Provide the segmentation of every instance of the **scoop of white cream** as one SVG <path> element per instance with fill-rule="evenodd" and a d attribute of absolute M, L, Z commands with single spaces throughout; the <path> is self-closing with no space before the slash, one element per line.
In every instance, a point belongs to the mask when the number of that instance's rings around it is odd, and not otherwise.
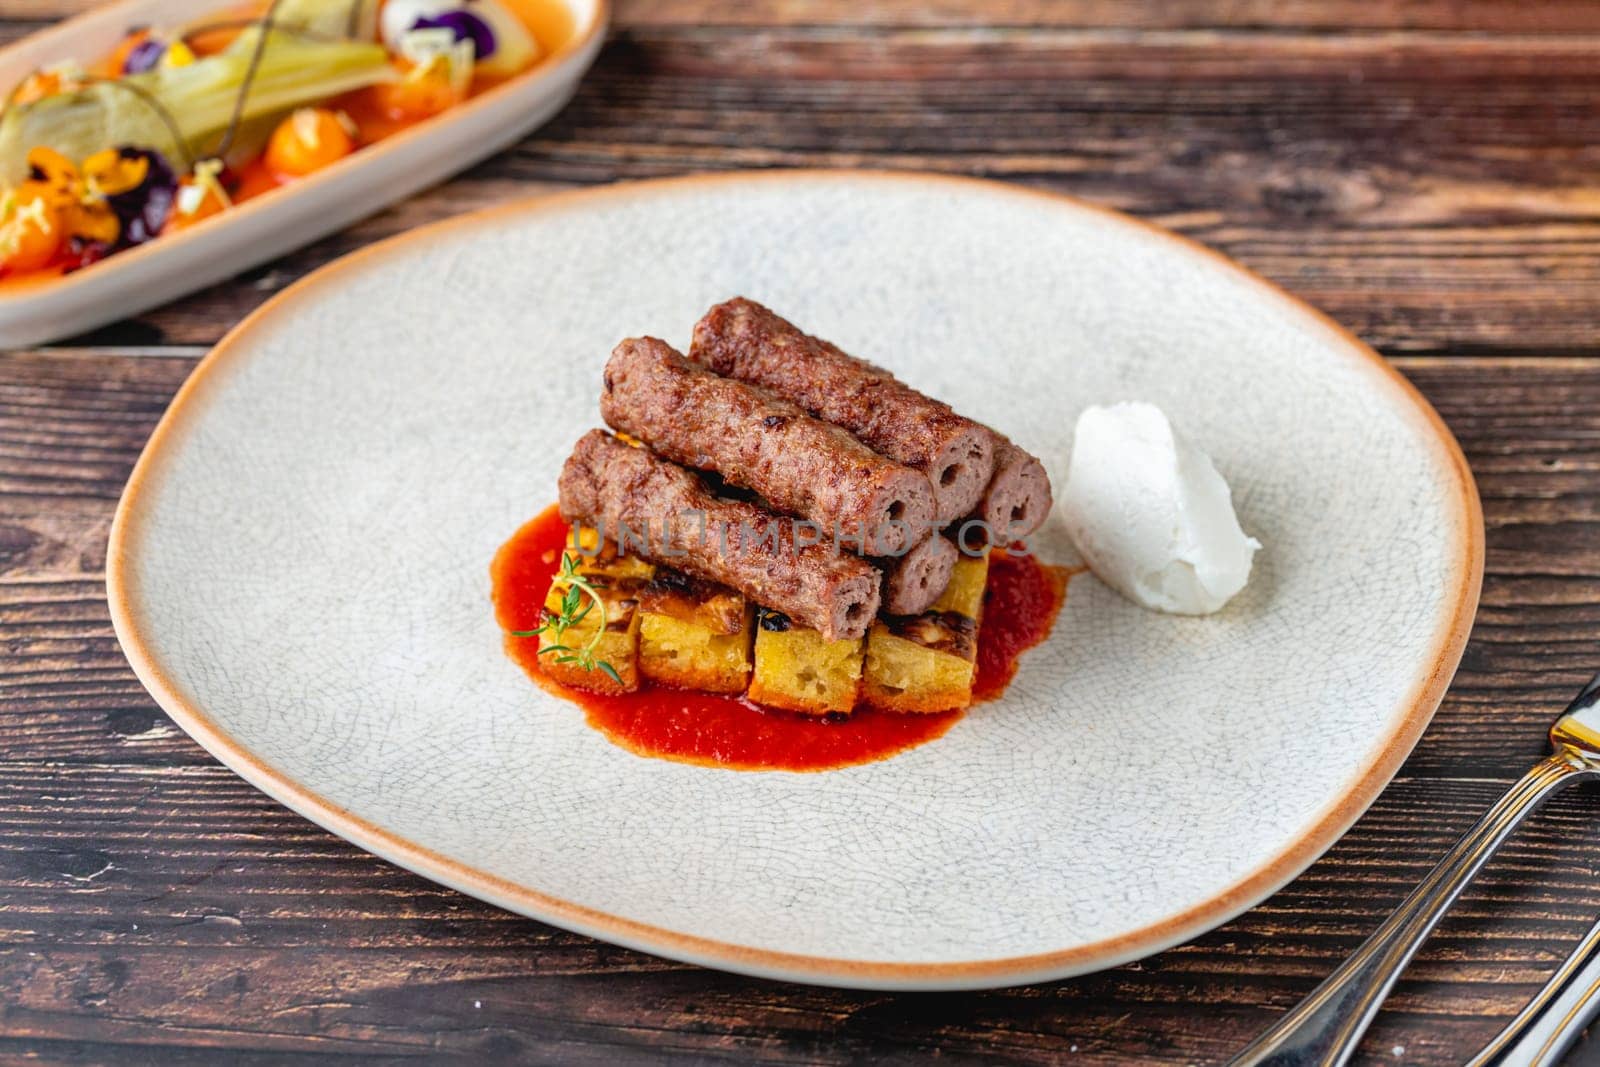
<path fill-rule="evenodd" d="M 1208 614 L 1218 610 L 1245 586 L 1259 542 L 1243 533 L 1232 506 L 1230 490 L 1209 457 L 1178 434 L 1160 409 L 1145 402 L 1088 407 L 1080 416 L 1061 508 L 1071 537 L 1095 575 L 1143 607 L 1179 614 Z"/>

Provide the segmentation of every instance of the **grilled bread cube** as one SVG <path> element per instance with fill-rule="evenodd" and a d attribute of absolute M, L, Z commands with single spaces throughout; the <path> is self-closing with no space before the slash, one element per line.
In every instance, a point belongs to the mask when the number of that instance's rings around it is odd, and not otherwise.
<path fill-rule="evenodd" d="M 655 565 L 637 556 L 621 554 L 614 543 L 609 541 L 602 542 L 597 531 L 588 527 L 578 526 L 577 531 L 579 550 L 568 544 L 563 554 L 573 559 L 580 574 L 586 577 L 596 575 L 619 579 L 639 579 L 645 583 L 655 574 Z"/>
<path fill-rule="evenodd" d="M 987 557 L 962 557 L 956 564 L 948 587 L 928 612 L 915 616 L 889 617 L 874 621 L 868 635 L 861 694 L 863 704 L 883 710 L 924 714 L 969 706 L 975 667 L 978 627 L 987 575 Z"/>
<path fill-rule="evenodd" d="M 751 676 L 754 609 L 741 594 L 724 586 L 699 579 L 662 566 L 640 594 L 639 670 L 644 677 L 669 685 L 714 693 L 737 694 L 744 692 Z"/>
<path fill-rule="evenodd" d="M 592 671 L 573 661 L 561 662 L 567 654 L 551 650 L 558 640 L 549 629 L 540 635 L 541 667 L 546 675 L 563 684 L 600 693 L 632 692 L 638 688 L 637 648 L 640 619 L 637 599 L 654 572 L 652 565 L 634 556 L 620 556 L 609 541 L 594 552 L 598 540 L 594 530 L 582 529 L 579 534 L 581 546 L 593 554 L 588 556 L 569 547 L 562 558 L 572 560 L 575 572 L 592 586 L 604 605 L 604 631 L 592 653 L 596 663 L 605 662 L 616 671 L 616 679 L 597 666 Z M 558 642 L 572 649 L 584 649 L 602 624 L 602 614 L 587 595 L 579 592 L 576 607 L 582 617 L 568 628 Z M 558 573 L 545 600 L 543 622 L 561 614 L 564 599 L 572 593 L 570 583 L 560 578 Z"/>
<path fill-rule="evenodd" d="M 755 643 L 754 672 L 747 695 L 753 701 L 766 706 L 813 715 L 851 712 L 855 705 L 863 661 L 863 639 L 828 641 L 817 631 L 799 626 L 780 613 L 763 610 L 759 615 Z"/>
<path fill-rule="evenodd" d="M 951 578 L 944 592 L 929 610 L 936 612 L 954 612 L 981 623 L 983 600 L 987 582 L 988 556 L 986 550 L 983 555 L 971 556 L 963 553 L 954 565 Z"/>
<path fill-rule="evenodd" d="M 875 620 L 868 634 L 861 700 L 870 707 L 897 712 L 930 713 L 965 707 L 970 703 L 975 664 L 977 624 L 971 618 L 951 612 L 928 612 L 918 615 Z"/>

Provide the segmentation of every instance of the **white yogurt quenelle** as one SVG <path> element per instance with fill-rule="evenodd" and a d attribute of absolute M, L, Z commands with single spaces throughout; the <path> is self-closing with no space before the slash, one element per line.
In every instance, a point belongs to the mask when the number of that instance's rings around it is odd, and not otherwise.
<path fill-rule="evenodd" d="M 1079 418 L 1061 509 L 1074 542 L 1095 575 L 1131 600 L 1149 609 L 1188 615 L 1210 614 L 1222 608 L 1247 582 L 1259 542 L 1243 533 L 1233 509 L 1230 490 L 1208 456 L 1181 437 L 1160 409 L 1149 403 L 1121 403 L 1087 408 Z"/>

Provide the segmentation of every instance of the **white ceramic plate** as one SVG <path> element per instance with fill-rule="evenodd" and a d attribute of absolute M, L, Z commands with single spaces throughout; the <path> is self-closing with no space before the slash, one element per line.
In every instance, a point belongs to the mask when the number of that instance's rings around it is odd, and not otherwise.
<path fill-rule="evenodd" d="M 441 115 L 369 147 L 338 164 L 192 228 L 128 250 L 68 276 L 0 289 L 0 347 L 36 344 L 85 331 L 153 307 L 267 261 L 342 228 L 471 165 L 509 145 L 549 119 L 566 104 L 601 47 L 610 0 L 561 0 L 572 11 L 574 30 L 567 42 L 527 71 Z M 178 26 L 229 5 L 228 0 L 122 0 L 69 20 L 0 50 L 0 93 L 40 66 L 67 60 L 87 62 L 112 50 L 131 26 Z"/>
<path fill-rule="evenodd" d="M 1365 809 L 1415 743 L 1453 673 L 1475 608 L 1482 563 L 1481 512 L 1461 453 L 1435 415 L 1398 375 L 1332 323 L 1198 245 L 1075 201 L 990 183 L 909 176 L 798 172 L 643 183 L 556 196 L 440 225 L 373 247 L 316 273 L 269 303 L 219 345 L 175 400 L 132 477 L 112 532 L 109 591 L 115 625 L 134 668 L 173 718 L 236 772 L 299 812 L 381 856 L 488 901 L 593 936 L 716 967 L 804 981 L 884 988 L 976 988 L 1070 975 L 1150 953 L 1203 932 L 1257 902 L 1309 864 Z M 884 762 L 821 774 L 741 773 L 639 758 L 606 742 L 573 706 L 539 692 L 504 655 L 488 600 L 487 566 L 499 542 L 553 499 L 559 463 L 596 416 L 601 365 L 621 336 L 652 331 L 681 346 L 704 308 L 737 292 L 752 296 L 1007 432 L 1045 457 L 1059 485 L 1076 413 L 1084 404 L 1137 397 L 1160 403 L 1230 477 L 1245 528 L 1265 542 L 1251 585 L 1223 614 L 1204 620 L 1145 613 L 1081 577 L 1049 642 L 1027 655 L 1007 696 L 975 710 L 941 739 Z M 1056 518 L 1042 533 L 1042 555 L 1072 558 Z"/>

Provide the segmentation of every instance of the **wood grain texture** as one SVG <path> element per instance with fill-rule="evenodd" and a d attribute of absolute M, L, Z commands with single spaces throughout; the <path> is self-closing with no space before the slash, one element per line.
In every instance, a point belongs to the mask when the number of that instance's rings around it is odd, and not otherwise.
<path fill-rule="evenodd" d="M 1219 248 L 1323 308 L 1387 352 L 1595 354 L 1600 297 L 1600 198 L 1593 181 L 1600 152 L 1600 33 L 1575 18 L 1570 33 L 1418 31 L 1328 34 L 1302 28 L 1122 30 L 1052 18 L 1024 27 L 775 24 L 706 26 L 643 4 L 620 12 L 618 29 L 573 104 L 544 131 L 445 186 L 240 278 L 75 342 L 81 344 L 208 344 L 273 291 L 340 254 L 431 219 L 558 186 L 746 167 L 840 166 L 922 169 L 1002 178 L 1091 198 L 1164 223 Z M 1136 26 L 1154 5 L 1120 5 Z M 1525 5 L 1468 5 L 1468 10 L 1521 10 Z M 1374 12 L 1426 6 L 1368 5 Z"/>
<path fill-rule="evenodd" d="M 855 0 L 745 0 L 740 4 L 711 0 L 613 0 L 619 26 L 673 25 L 766 27 L 803 25 L 860 28 L 888 26 L 952 26 L 1007 27 L 1064 26 L 1122 29 L 1191 28 L 1246 29 L 1266 28 L 1334 31 L 1407 30 L 1481 31 L 1568 34 L 1577 31 L 1600 31 L 1600 10 L 1586 0 L 1394 0 L 1384 3 L 1343 0 L 1177 0 L 1155 4 L 1129 0 Z M 54 21 L 95 7 L 94 0 L 5 0 L 0 16 L 17 24 Z"/>
<path fill-rule="evenodd" d="M 1600 7 L 1584 0 L 1349 0 L 1007 1 L 621 0 L 615 34 L 571 107 L 544 131 L 460 177 L 312 247 L 155 312 L 49 349 L 0 352 L 0 1062 L 196 1064 L 461 1057 L 592 1063 L 693 1061 L 1219 1063 L 1349 953 L 1464 828 L 1539 754 L 1550 714 L 1595 668 L 1600 636 L 1600 290 Z M 986 175 L 1090 197 L 1167 224 L 1229 253 L 1322 307 L 1390 354 L 1460 436 L 1484 497 L 1489 553 L 1482 608 L 1456 683 L 1398 780 L 1329 855 L 1266 904 L 1198 941 L 1136 964 L 1074 981 L 983 994 L 904 996 L 819 990 L 717 974 L 593 942 L 485 906 L 378 861 L 281 808 L 216 764 L 157 709 L 127 667 L 110 628 L 102 583 L 109 516 L 140 447 L 204 348 L 271 293 L 346 250 L 470 208 L 570 186 L 696 171 L 796 165 L 876 166 Z M 1364 1063 L 1458 1064 L 1516 1010 L 1600 910 L 1600 790 L 1563 795 L 1504 852 L 1410 969 L 1362 1050 Z M 85 6 L 85 0 L 0 0 L 0 41 Z M 1573 1062 L 1600 1062 L 1592 1040 Z"/>

